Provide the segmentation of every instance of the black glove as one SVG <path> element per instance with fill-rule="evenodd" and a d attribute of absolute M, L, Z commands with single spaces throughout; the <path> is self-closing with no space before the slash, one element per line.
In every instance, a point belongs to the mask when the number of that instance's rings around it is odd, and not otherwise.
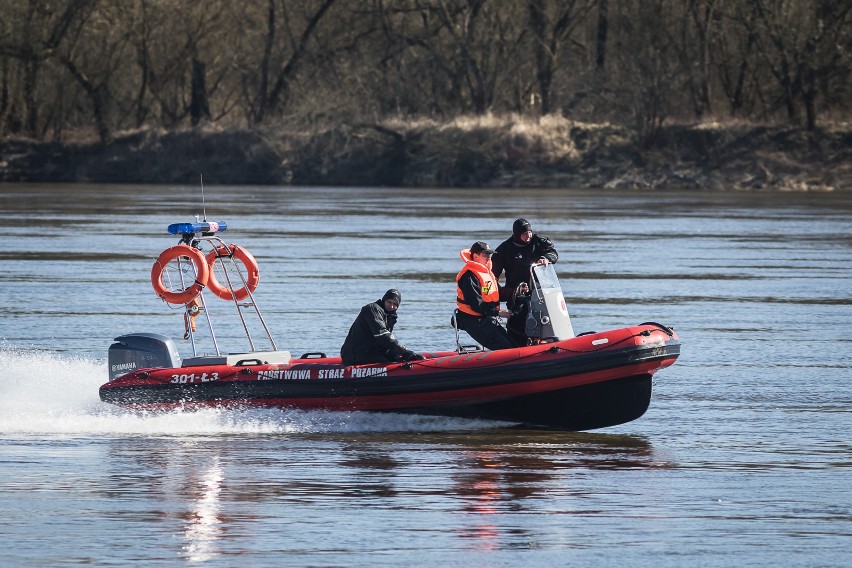
<path fill-rule="evenodd" d="M 483 305 L 484 311 L 483 315 L 488 316 L 497 316 L 499 312 L 500 302 L 484 302 Z"/>
<path fill-rule="evenodd" d="M 419 360 L 423 360 L 426 358 L 422 354 L 409 350 L 405 350 L 402 354 L 402 360 L 408 362 L 406 361 Z"/>

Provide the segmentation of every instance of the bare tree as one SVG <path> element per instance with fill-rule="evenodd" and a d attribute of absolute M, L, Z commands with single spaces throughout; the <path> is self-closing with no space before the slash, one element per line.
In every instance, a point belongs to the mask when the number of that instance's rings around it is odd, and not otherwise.
<path fill-rule="evenodd" d="M 734 0 L 725 4 L 720 11 L 723 30 L 718 34 L 713 57 L 718 78 L 729 113 L 734 116 L 754 110 L 754 102 L 758 97 L 761 82 L 756 75 L 757 67 L 755 49 L 757 38 L 755 30 L 755 21 L 758 15 L 755 4 L 748 5 L 740 0 Z"/>
<path fill-rule="evenodd" d="M 613 63 L 613 67 L 619 70 L 614 82 L 618 94 L 616 108 L 622 120 L 629 121 L 639 135 L 642 144 L 646 146 L 654 143 L 665 121 L 677 109 L 674 101 L 679 86 L 676 80 L 678 63 L 673 53 L 676 47 L 671 34 L 660 31 L 675 29 L 672 23 L 673 14 L 666 0 L 654 0 L 635 5 L 620 5 L 612 21 L 617 32 L 614 42 L 619 61 Z"/>
<path fill-rule="evenodd" d="M 806 128 L 811 130 L 815 129 L 817 117 L 816 105 L 821 89 L 825 90 L 834 76 L 849 68 L 848 46 L 852 37 L 849 32 L 852 4 L 836 2 L 832 0 L 811 0 L 794 3 L 789 3 L 782 0 L 751 0 L 756 18 L 746 24 L 755 36 L 758 51 L 767 69 L 775 79 L 779 88 L 778 99 L 786 110 L 787 118 L 794 122 L 799 116 L 799 106 L 804 106 Z"/>
<path fill-rule="evenodd" d="M 265 31 L 261 39 L 261 46 L 248 42 L 249 50 L 241 55 L 246 59 L 240 63 L 243 91 L 248 107 L 249 124 L 258 125 L 264 122 L 270 114 L 279 112 L 287 104 L 291 85 L 300 65 L 307 56 L 311 40 L 317 32 L 319 26 L 337 0 L 320 0 L 306 3 L 283 0 L 267 0 L 264 21 Z M 258 62 L 253 55 L 261 52 L 261 57 Z"/>
<path fill-rule="evenodd" d="M 693 112 L 696 118 L 700 119 L 714 110 L 711 95 L 711 57 L 719 20 L 719 0 L 688 0 L 685 7 L 684 19 L 681 25 L 681 42 L 677 52 L 682 57 L 683 71 L 692 101 Z"/>
<path fill-rule="evenodd" d="M 595 66 L 598 71 L 603 71 L 605 66 L 607 46 L 608 26 L 608 15 L 609 9 L 608 4 L 608 0 L 598 0 L 598 13 L 595 42 L 596 47 Z"/>
<path fill-rule="evenodd" d="M 541 102 L 541 114 L 549 114 L 552 109 L 552 86 L 563 44 L 571 39 L 572 35 L 581 24 L 585 23 L 584 17 L 595 7 L 597 0 L 574 0 L 555 2 L 544 0 L 528 0 L 529 26 L 534 44 L 537 83 Z M 601 52 L 598 57 L 603 57 Z"/>
<path fill-rule="evenodd" d="M 63 42 L 72 26 L 94 4 L 94 0 L 70 0 L 59 10 L 54 10 L 49 3 L 38 0 L 29 0 L 23 7 L 12 1 L 9 6 L 4 6 L 3 27 L 6 29 L 0 44 L 0 55 L 17 60 L 21 64 L 23 78 L 21 82 L 19 102 L 23 110 L 23 128 L 28 135 L 35 137 L 39 135 L 39 111 L 45 107 L 45 102 L 38 95 L 39 76 L 46 62 L 56 57 L 56 52 Z"/>

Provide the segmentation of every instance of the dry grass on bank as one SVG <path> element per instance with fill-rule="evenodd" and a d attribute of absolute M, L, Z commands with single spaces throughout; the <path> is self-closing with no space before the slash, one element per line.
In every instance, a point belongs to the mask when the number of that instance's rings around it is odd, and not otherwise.
<path fill-rule="evenodd" d="M 833 191 L 852 189 L 852 127 L 847 123 L 836 123 L 809 134 L 797 128 L 730 122 L 707 122 L 697 125 L 671 125 L 660 129 L 650 144 L 622 126 L 576 122 L 558 115 L 533 118 L 510 115 L 461 116 L 444 122 L 430 119 L 389 119 L 378 123 L 336 124 L 308 129 L 280 128 L 257 131 L 218 128 L 214 126 L 177 131 L 145 130 L 122 133 L 109 146 L 96 143 L 41 143 L 16 139 L 0 141 L 0 181 L 67 181 L 157 183 L 196 183 L 200 171 L 210 183 L 442 187 L 580 187 L 656 189 Z"/>

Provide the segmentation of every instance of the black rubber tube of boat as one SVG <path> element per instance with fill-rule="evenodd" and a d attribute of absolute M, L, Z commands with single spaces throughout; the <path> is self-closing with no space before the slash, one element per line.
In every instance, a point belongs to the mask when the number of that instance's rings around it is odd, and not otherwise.
<path fill-rule="evenodd" d="M 652 325 L 657 327 L 663 331 L 672 338 L 674 333 L 672 328 L 666 326 L 656 322 L 644 322 L 638 325 Z"/>

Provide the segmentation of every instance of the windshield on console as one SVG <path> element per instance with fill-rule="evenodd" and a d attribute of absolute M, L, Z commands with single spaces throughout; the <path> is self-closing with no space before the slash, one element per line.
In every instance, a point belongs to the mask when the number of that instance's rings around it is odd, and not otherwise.
<path fill-rule="evenodd" d="M 552 264 L 540 265 L 533 267 L 533 270 L 539 287 L 544 293 L 555 290 L 561 290 L 558 277 Z"/>

